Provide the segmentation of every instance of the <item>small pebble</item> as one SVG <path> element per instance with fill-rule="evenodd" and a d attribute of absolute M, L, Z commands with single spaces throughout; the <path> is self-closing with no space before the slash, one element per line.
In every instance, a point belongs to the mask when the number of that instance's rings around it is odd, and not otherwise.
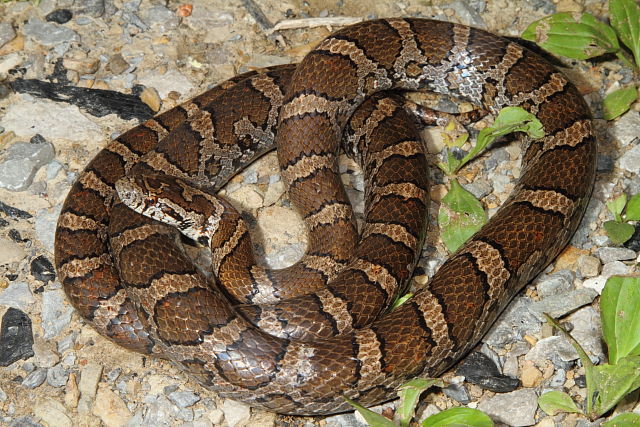
<path fill-rule="evenodd" d="M 174 391 L 168 395 L 169 399 L 180 408 L 185 408 L 193 405 L 200 400 L 200 396 L 190 391 Z"/>
<path fill-rule="evenodd" d="M 32 260 L 31 265 L 31 274 L 38 280 L 46 284 L 50 282 L 50 281 L 54 281 L 56 277 L 55 270 L 52 264 L 44 255 L 41 255 Z"/>
<path fill-rule="evenodd" d="M 39 386 L 46 380 L 47 376 L 47 369 L 43 368 L 39 368 L 27 375 L 27 377 L 22 381 L 22 385 L 26 387 L 31 389 L 35 388 Z"/>
<path fill-rule="evenodd" d="M 0 366 L 8 366 L 14 362 L 21 359 L 26 359 L 34 355 L 33 346 L 32 326 L 30 318 L 22 311 L 12 307 L 9 307 L 2 317 L 2 322 L 0 326 Z"/>
<path fill-rule="evenodd" d="M 67 9 L 58 9 L 51 12 L 45 16 L 45 20 L 49 22 L 55 22 L 59 24 L 64 24 L 71 20 L 72 16 L 73 16 L 71 11 Z"/>
<path fill-rule="evenodd" d="M 636 258 L 637 255 L 635 251 L 626 248 L 610 247 L 601 247 L 603 248 L 598 248 L 596 252 L 598 256 L 605 264 L 610 262 L 617 261 L 631 260 Z"/>

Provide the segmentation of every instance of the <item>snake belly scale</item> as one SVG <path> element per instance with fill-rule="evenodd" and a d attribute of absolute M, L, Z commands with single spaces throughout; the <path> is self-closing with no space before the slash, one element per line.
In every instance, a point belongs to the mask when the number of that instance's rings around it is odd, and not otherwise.
<path fill-rule="evenodd" d="M 516 293 L 558 255 L 575 231 L 586 207 L 595 179 L 596 146 L 589 109 L 575 87 L 551 65 L 524 47 L 484 31 L 460 25 L 424 19 L 382 19 L 346 27 L 329 36 L 298 65 L 239 76 L 123 134 L 100 152 L 80 175 L 65 201 L 56 231 L 55 262 L 66 293 L 80 315 L 105 336 L 128 349 L 177 361 L 203 384 L 222 395 L 277 412 L 295 414 L 326 414 L 349 410 L 343 395 L 368 406 L 394 397 L 394 389 L 412 376 L 441 374 L 477 343 Z M 380 309 L 395 291 L 380 288 L 381 270 L 396 280 L 400 289 L 406 281 L 392 264 L 401 242 L 422 240 L 422 224 L 405 218 L 399 223 L 370 214 L 374 226 L 369 234 L 388 244 L 382 254 L 359 250 L 352 214 L 340 188 L 317 193 L 327 179 L 335 179 L 335 155 L 344 134 L 351 143 L 348 148 L 367 165 L 361 142 L 376 123 L 395 119 L 397 109 L 382 101 L 365 101 L 377 93 L 390 90 L 430 90 L 467 100 L 493 113 L 505 106 L 518 105 L 535 114 L 544 126 L 546 137 L 528 143 L 523 158 L 521 176 L 512 194 L 485 226 L 443 264 L 434 277 L 407 302 L 387 314 Z M 249 281 L 233 298 L 242 303 L 266 303 L 241 313 L 232 307 L 224 293 L 199 281 L 201 276 L 175 244 L 176 233 L 128 209 L 115 196 L 115 183 L 133 171 L 141 175 L 172 171 L 179 177 L 218 189 L 238 170 L 277 145 L 282 175 L 290 190 L 290 196 L 306 220 L 337 238 L 327 243 L 310 237 L 310 256 L 294 268 L 294 276 L 315 283 L 307 289 L 328 323 L 328 336 L 300 342 L 289 329 L 272 334 L 261 331 L 254 324 L 268 323 L 286 325 L 310 306 L 287 305 L 286 290 L 266 290 L 275 272 L 252 273 L 241 257 L 225 265 L 222 254 L 219 275 Z M 426 183 L 385 164 L 403 158 L 402 168 L 409 168 L 416 153 L 405 150 L 406 136 L 395 145 L 384 146 L 371 155 L 367 194 L 371 210 L 385 197 L 418 201 Z M 390 119 L 379 120 L 357 119 L 367 107 L 371 118 L 383 110 Z M 356 276 L 360 282 L 358 293 L 341 292 Z M 344 268 L 353 270 L 351 279 L 335 282 Z M 401 259 L 406 267 L 416 262 L 414 252 Z"/>

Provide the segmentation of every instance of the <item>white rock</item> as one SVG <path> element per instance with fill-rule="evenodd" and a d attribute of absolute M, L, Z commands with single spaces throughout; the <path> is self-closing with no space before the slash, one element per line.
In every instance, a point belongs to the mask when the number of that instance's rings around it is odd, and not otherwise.
<path fill-rule="evenodd" d="M 34 414 L 49 426 L 62 427 L 69 427 L 73 426 L 73 423 L 63 404 L 51 398 L 43 398 L 37 402 L 34 410 Z"/>
<path fill-rule="evenodd" d="M 229 427 L 233 427 L 246 425 L 249 420 L 251 414 L 249 406 L 245 404 L 228 399 L 226 399 L 222 405 L 221 409 L 224 413 L 224 415 L 226 422 Z"/>
<path fill-rule="evenodd" d="M 13 307 L 23 311 L 26 311 L 29 305 L 35 302 L 34 298 L 27 283 L 15 281 L 17 282 L 11 282 L 7 288 L 4 291 L 0 292 L 0 305 L 4 305 L 9 307 Z"/>
<path fill-rule="evenodd" d="M 30 138 L 37 133 L 41 135 L 46 139 L 55 141 L 59 139 L 80 142 L 97 139 L 102 140 L 103 136 L 100 128 L 81 113 L 78 107 L 71 105 L 33 98 L 29 96 L 23 96 L 16 101 L 10 104 L 6 112 L 0 121 L 0 125 L 8 131 L 12 131 L 19 137 Z"/>
<path fill-rule="evenodd" d="M 516 427 L 521 426 L 529 426 L 535 424 L 535 415 L 537 407 L 537 396 L 535 391 L 531 389 L 522 389 L 508 393 L 498 394 L 479 403 L 478 408 L 484 412 L 496 421 L 500 421 L 510 426 Z"/>
<path fill-rule="evenodd" d="M 195 88 L 188 78 L 177 70 L 173 69 L 169 70 L 163 75 L 158 75 L 156 70 L 151 69 L 149 72 L 138 77 L 138 82 L 146 86 L 156 89 L 161 98 L 165 99 L 171 91 L 176 91 L 183 95 L 189 95 Z"/>
<path fill-rule="evenodd" d="M 82 369 L 78 387 L 80 394 L 80 400 L 78 406 L 78 413 L 88 413 L 92 405 L 92 403 L 96 394 L 97 386 L 101 378 L 103 367 L 96 363 L 89 363 Z"/>

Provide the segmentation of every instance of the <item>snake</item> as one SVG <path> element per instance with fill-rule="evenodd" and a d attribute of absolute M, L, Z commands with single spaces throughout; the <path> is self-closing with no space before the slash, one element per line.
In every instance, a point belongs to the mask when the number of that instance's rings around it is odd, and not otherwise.
<path fill-rule="evenodd" d="M 392 399 L 398 386 L 415 376 L 439 376 L 472 350 L 516 294 L 561 253 L 575 231 L 586 209 L 595 180 L 596 144 L 590 110 L 575 86 L 547 60 L 517 43 L 473 27 L 421 18 L 393 18 L 367 21 L 342 28 L 325 38 L 298 64 L 241 74 L 182 104 L 123 133 L 101 150 L 79 175 L 64 202 L 56 230 L 55 264 L 67 297 L 80 316 L 110 340 L 130 350 L 172 360 L 203 385 L 222 396 L 282 414 L 321 415 L 351 410 L 345 396 L 368 406 Z M 424 239 L 428 184 L 413 120 L 393 93 L 428 90 L 466 101 L 495 114 L 505 106 L 519 106 L 535 115 L 544 127 L 545 137 L 525 140 L 520 176 L 511 194 L 485 225 L 443 263 L 436 273 L 402 305 L 390 310 L 385 308 L 407 285 Z M 214 193 L 241 169 L 276 146 L 282 178 L 289 188 L 289 196 L 309 228 L 309 248 L 302 260 L 283 272 L 252 266 L 251 243 L 242 217 Z M 336 159 L 341 147 L 361 163 L 366 179 L 364 226 L 360 235 L 340 179 Z M 178 230 L 155 220 L 154 212 L 177 219 L 176 226 L 201 244 L 211 246 L 215 279 L 209 279 L 186 257 Z"/>

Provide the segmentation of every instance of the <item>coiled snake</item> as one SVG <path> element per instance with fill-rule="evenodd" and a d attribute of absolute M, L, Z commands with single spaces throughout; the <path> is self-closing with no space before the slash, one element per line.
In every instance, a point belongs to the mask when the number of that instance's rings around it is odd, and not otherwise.
<path fill-rule="evenodd" d="M 558 254 L 574 232 L 585 209 L 594 182 L 596 146 L 588 107 L 574 86 L 562 74 L 530 50 L 479 29 L 425 19 L 388 19 L 365 22 L 344 28 L 328 37 L 297 66 L 287 66 L 237 77 L 121 135 L 95 157 L 78 178 L 65 201 L 56 231 L 55 262 L 66 292 L 75 309 L 102 334 L 124 347 L 177 361 L 206 386 L 228 397 L 282 413 L 321 414 L 350 410 L 342 395 L 370 405 L 393 397 L 394 388 L 413 375 L 439 375 L 475 345 L 515 294 Z M 428 189 L 422 149 L 410 120 L 392 98 L 372 95 L 389 90 L 430 90 L 467 100 L 494 113 L 504 106 L 519 105 L 537 115 L 547 136 L 526 146 L 520 179 L 508 200 L 482 229 L 445 262 L 428 284 L 400 307 L 385 314 L 384 307 L 406 286 L 423 238 Z M 283 178 L 290 188 L 290 196 L 310 228 L 310 250 L 300 263 L 281 272 L 261 269 L 251 265 L 249 239 L 239 215 L 210 194 L 241 168 L 276 145 Z M 231 287 L 223 291 L 209 284 L 175 244 L 177 232 L 134 212 L 119 202 L 114 189 L 118 180 L 122 197 L 150 214 L 161 211 L 207 233 L 195 238 L 213 246 L 214 270 Z M 346 150 L 360 160 L 367 177 L 365 225 L 359 239 L 345 193 L 336 177 L 336 154 L 344 134 Z M 145 186 L 149 194 L 142 197 L 128 194 L 129 183 Z M 174 204 L 152 207 L 168 193 Z M 219 223 L 203 220 L 205 213 L 225 220 Z M 180 178 L 167 181 L 164 173 Z M 294 291 L 280 284 L 294 283 Z"/>

